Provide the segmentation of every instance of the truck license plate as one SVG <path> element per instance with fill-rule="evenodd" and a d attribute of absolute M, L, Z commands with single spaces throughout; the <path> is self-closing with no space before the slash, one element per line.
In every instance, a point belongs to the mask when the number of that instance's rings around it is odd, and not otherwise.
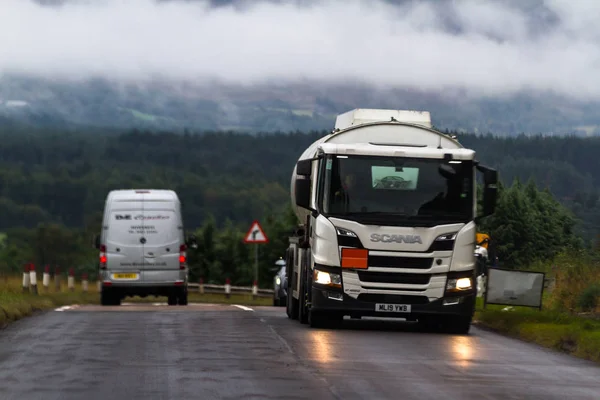
<path fill-rule="evenodd" d="M 375 310 L 378 312 L 385 312 L 406 313 L 410 313 L 411 311 L 411 305 L 397 304 L 376 304 L 376 306 Z"/>

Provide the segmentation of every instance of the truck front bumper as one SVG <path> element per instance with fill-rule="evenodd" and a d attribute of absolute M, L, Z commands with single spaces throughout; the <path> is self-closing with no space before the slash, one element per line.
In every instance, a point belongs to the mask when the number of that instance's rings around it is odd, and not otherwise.
<path fill-rule="evenodd" d="M 408 300 L 394 299 L 384 299 L 376 301 L 355 299 L 344 293 L 339 289 L 325 288 L 313 285 L 312 290 L 311 308 L 318 312 L 329 313 L 340 315 L 347 315 L 359 317 L 366 316 L 416 319 L 420 317 L 449 316 L 458 316 L 469 317 L 474 314 L 476 298 L 476 292 L 471 292 L 467 294 L 452 295 L 429 302 L 412 303 Z M 410 312 L 385 312 L 377 311 L 377 304 L 383 304 L 410 305 Z"/>

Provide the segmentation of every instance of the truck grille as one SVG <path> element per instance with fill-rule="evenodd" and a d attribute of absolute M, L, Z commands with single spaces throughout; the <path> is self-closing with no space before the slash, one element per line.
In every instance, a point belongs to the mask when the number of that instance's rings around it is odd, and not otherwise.
<path fill-rule="evenodd" d="M 358 295 L 358 300 L 367 302 L 378 303 L 384 303 L 407 304 L 425 304 L 429 303 L 429 299 L 425 296 L 415 295 L 401 295 L 379 294 L 363 294 Z"/>
<path fill-rule="evenodd" d="M 422 285 L 426 285 L 430 283 L 431 274 L 400 273 L 377 272 L 359 271 L 358 276 L 361 282 L 378 283 L 403 284 Z"/>
<path fill-rule="evenodd" d="M 427 269 L 432 268 L 433 258 L 402 257 L 397 257 L 377 256 L 369 255 L 368 262 L 369 267 L 395 268 L 416 269 Z"/>

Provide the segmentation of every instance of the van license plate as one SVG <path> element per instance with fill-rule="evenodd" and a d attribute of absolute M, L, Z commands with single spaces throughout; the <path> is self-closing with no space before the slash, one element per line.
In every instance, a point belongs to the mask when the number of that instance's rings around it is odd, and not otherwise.
<path fill-rule="evenodd" d="M 113 274 L 113 279 L 138 279 L 138 274 L 136 273 L 117 273 Z"/>
<path fill-rule="evenodd" d="M 385 312 L 406 313 L 410 313 L 411 311 L 411 305 L 397 304 L 376 304 L 376 306 L 375 310 L 378 312 Z"/>

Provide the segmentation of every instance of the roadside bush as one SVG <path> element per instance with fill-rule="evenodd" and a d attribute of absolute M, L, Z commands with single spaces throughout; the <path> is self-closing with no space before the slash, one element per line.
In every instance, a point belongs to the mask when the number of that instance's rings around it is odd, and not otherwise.
<path fill-rule="evenodd" d="M 598 292 L 593 288 L 600 285 L 600 263 L 592 258 L 588 254 L 579 251 L 564 253 L 558 256 L 553 263 L 554 268 L 552 274 L 555 279 L 555 286 L 548 298 L 549 302 L 549 307 L 556 310 L 575 312 L 579 310 L 587 310 L 591 311 L 595 308 L 594 304 L 598 305 Z"/>
<path fill-rule="evenodd" d="M 578 298 L 577 305 L 580 310 L 586 312 L 591 312 L 595 311 L 598 305 L 600 298 L 600 283 L 592 283 L 582 292 Z"/>

